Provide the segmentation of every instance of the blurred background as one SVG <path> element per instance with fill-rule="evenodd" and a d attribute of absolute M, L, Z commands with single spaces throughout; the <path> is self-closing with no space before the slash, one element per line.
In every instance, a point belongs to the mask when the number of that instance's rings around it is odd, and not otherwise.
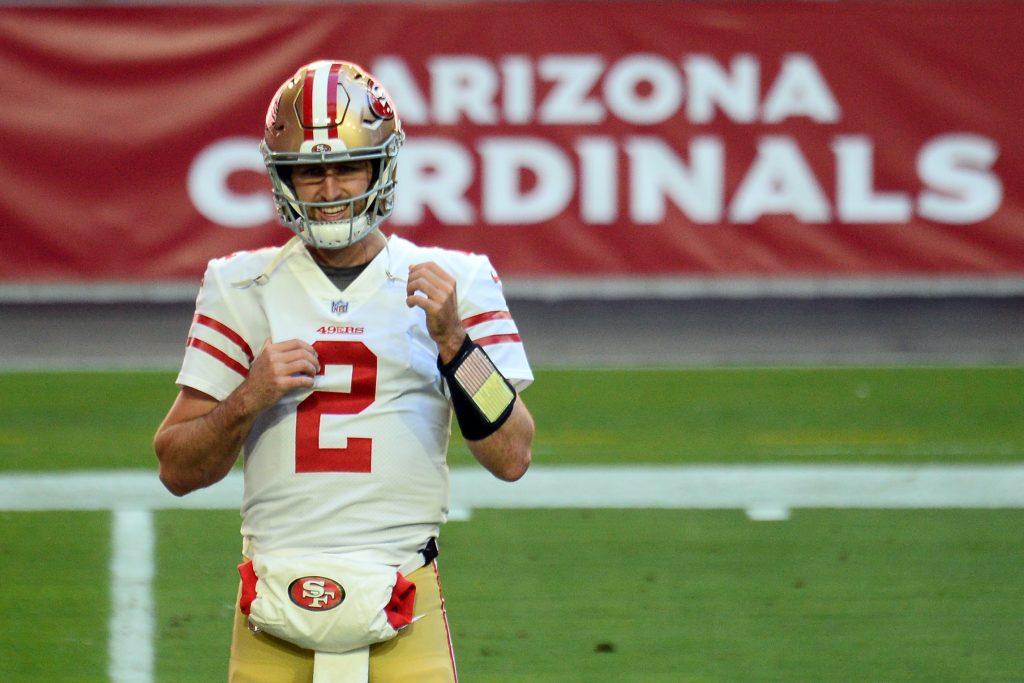
<path fill-rule="evenodd" d="M 282 242 L 257 146 L 267 105 L 277 86 L 300 65 L 321 57 L 361 62 L 389 89 L 409 137 L 402 152 L 398 204 L 387 229 L 416 241 L 490 254 L 537 363 L 863 362 L 1021 359 L 1024 281 L 1024 142 L 1017 118 L 1024 100 L 1018 44 L 1024 16 L 1016 2 L 800 2 L 259 3 L 8 4 L 0 12 L 2 168 L 0 282 L 0 362 L 11 368 L 51 363 L 173 367 L 178 361 L 199 279 L 209 257 Z"/>

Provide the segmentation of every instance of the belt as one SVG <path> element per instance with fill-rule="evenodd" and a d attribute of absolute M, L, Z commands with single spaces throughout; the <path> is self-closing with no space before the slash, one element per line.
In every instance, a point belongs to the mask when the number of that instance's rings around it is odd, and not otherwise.
<path fill-rule="evenodd" d="M 431 537 L 425 546 L 418 551 L 424 558 L 424 566 L 434 561 L 439 556 L 439 551 L 436 538 L 435 537 Z"/>
<path fill-rule="evenodd" d="M 439 553 L 436 538 L 431 537 L 424 547 L 418 550 L 416 554 L 408 561 L 399 567 L 398 570 L 403 576 L 407 576 L 419 569 L 429 564 L 435 560 Z"/>

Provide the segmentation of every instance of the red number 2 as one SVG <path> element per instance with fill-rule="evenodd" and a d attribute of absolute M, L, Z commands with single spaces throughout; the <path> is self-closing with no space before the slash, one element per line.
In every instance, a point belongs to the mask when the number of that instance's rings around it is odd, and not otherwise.
<path fill-rule="evenodd" d="M 361 472 L 371 472 L 372 442 L 370 438 L 348 436 L 346 447 L 326 448 L 320 446 L 321 419 L 322 415 L 351 415 L 358 414 L 372 404 L 376 397 L 377 375 L 377 357 L 364 343 L 355 341 L 318 341 L 313 344 L 319 358 L 321 375 L 327 365 L 352 366 L 351 388 L 349 392 L 315 391 L 300 403 L 297 410 L 295 467 L 297 473 L 314 472 Z"/>

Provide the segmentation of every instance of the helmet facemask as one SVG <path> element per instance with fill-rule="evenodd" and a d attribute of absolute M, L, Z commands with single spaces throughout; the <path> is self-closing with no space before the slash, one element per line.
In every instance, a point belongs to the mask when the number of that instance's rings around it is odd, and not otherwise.
<path fill-rule="evenodd" d="M 386 143 L 380 153 L 339 153 L 291 154 L 270 152 L 263 143 L 261 148 L 270 177 L 279 220 L 311 246 L 327 249 L 340 249 L 355 243 L 374 230 L 391 215 L 394 205 L 398 149 L 401 143 L 397 138 Z M 327 164 L 369 160 L 372 168 L 370 184 L 365 193 L 332 201 L 304 201 L 299 199 L 291 178 L 293 166 L 310 164 Z M 348 206 L 347 217 L 329 221 L 318 221 L 311 218 L 311 208 L 343 208 Z"/>
<path fill-rule="evenodd" d="M 301 68 L 294 77 L 281 86 L 268 111 L 265 135 L 260 147 L 270 177 L 279 220 L 309 245 L 325 249 L 341 249 L 356 243 L 378 227 L 393 212 L 398 152 L 404 139 L 404 132 L 387 94 L 358 66 L 343 62 L 317 62 Z M 299 199 L 292 180 L 292 170 L 298 165 L 323 164 L 369 161 L 372 169 L 369 187 L 362 194 L 333 201 L 304 201 Z M 312 220 L 312 209 L 348 206 L 347 216 L 336 221 Z"/>

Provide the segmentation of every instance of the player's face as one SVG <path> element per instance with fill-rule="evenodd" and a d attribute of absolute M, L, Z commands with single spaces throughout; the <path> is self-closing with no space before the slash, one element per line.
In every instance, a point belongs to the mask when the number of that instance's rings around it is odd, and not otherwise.
<path fill-rule="evenodd" d="M 305 201 L 327 202 L 351 198 L 365 193 L 369 187 L 372 175 L 372 166 L 369 161 L 322 164 L 296 165 L 292 172 L 292 181 L 298 200 Z M 350 204 L 337 207 L 315 207 L 310 209 L 310 219 L 316 221 L 335 221 L 350 218 Z M 358 201 L 355 208 L 357 213 L 365 208 L 366 200 Z"/>

